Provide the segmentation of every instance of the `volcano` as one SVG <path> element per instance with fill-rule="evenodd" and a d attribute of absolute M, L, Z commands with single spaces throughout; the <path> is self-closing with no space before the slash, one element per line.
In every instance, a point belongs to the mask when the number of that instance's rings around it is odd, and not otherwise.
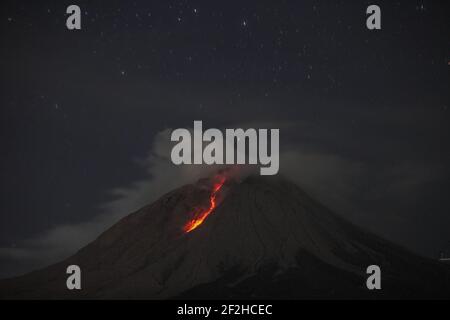
<path fill-rule="evenodd" d="M 273 177 L 249 176 L 241 181 L 230 178 L 225 179 L 218 176 L 187 185 L 168 193 L 155 202 L 125 217 L 88 245 L 64 261 L 25 275 L 0 281 L 0 297 L 10 299 L 215 299 L 310 299 L 445 298 L 450 298 L 450 269 L 448 265 L 415 255 L 403 248 L 387 241 L 346 221 L 309 196 L 298 186 L 279 176 Z M 67 290 L 66 285 L 66 267 L 74 264 L 81 267 L 82 290 Z M 369 291 L 366 286 L 366 268 L 370 265 L 380 265 L 382 289 Z"/>

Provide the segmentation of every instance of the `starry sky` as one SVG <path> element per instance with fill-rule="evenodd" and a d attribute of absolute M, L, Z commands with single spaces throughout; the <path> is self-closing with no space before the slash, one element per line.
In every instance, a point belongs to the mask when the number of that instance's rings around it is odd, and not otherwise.
<path fill-rule="evenodd" d="M 317 197 L 327 203 L 326 196 L 337 194 L 340 199 L 332 208 L 358 223 L 423 255 L 436 257 L 441 249 L 450 252 L 450 174 L 448 166 L 450 162 L 450 93 L 450 10 L 446 1 L 375 1 L 382 9 L 382 30 L 370 31 L 366 28 L 366 8 L 372 1 L 113 1 L 1 1 L 1 130 L 0 260 L 13 269 L 18 255 L 1 255 L 7 250 L 21 247 L 23 242 L 61 225 L 82 223 L 99 214 L 99 206 L 112 200 L 111 190 L 129 185 L 146 174 L 138 163 L 154 148 L 154 137 L 164 129 L 192 126 L 193 120 L 202 120 L 207 127 L 231 127 L 245 123 L 263 123 L 265 127 L 281 127 L 281 148 L 297 148 L 316 157 L 326 154 L 328 159 L 340 159 L 317 168 L 314 161 L 302 168 L 305 173 L 319 171 L 327 175 L 325 180 L 311 179 L 311 189 L 325 181 L 334 188 Z M 76 3 L 82 10 L 82 30 L 69 32 L 66 27 L 66 7 Z"/>

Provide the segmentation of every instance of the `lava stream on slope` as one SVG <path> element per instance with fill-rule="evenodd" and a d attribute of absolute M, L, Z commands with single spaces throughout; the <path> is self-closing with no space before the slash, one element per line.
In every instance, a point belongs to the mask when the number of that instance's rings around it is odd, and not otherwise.
<path fill-rule="evenodd" d="M 188 233 L 194 230 L 201 225 L 210 214 L 214 211 L 217 206 L 217 201 L 216 203 L 217 196 L 224 184 L 226 179 L 222 176 L 220 176 L 217 182 L 214 183 L 211 193 L 209 197 L 209 207 L 205 209 L 201 208 L 194 216 L 194 218 L 187 222 L 183 228 L 184 233 Z"/>

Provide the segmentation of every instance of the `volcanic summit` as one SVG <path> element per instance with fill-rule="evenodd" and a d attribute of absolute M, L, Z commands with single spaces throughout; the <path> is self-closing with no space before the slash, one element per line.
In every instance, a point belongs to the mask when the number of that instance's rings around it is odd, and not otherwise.
<path fill-rule="evenodd" d="M 59 299 L 63 298 L 86 299 L 144 299 L 193 298 L 206 299 L 221 298 L 246 299 L 253 298 L 268 299 L 327 298 L 331 299 L 356 298 L 450 298 L 450 266 L 416 255 L 346 221 L 309 196 L 295 184 L 281 177 L 248 176 L 241 181 L 219 175 L 201 180 L 194 184 L 186 185 L 166 194 L 153 203 L 123 218 L 94 241 L 64 261 L 19 277 L 0 281 L 0 298 Z M 369 291 L 366 287 L 366 268 L 370 265 L 380 265 L 382 272 L 382 290 Z M 66 267 L 74 264 L 80 266 L 82 273 L 82 290 L 68 290 L 66 286 Z"/>

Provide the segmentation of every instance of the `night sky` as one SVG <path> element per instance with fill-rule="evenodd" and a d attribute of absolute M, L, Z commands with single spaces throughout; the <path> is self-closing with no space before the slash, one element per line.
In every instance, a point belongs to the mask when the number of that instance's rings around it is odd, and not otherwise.
<path fill-rule="evenodd" d="M 125 188 L 136 181 L 153 178 L 142 163 L 154 147 L 155 135 L 167 128 L 192 127 L 194 120 L 203 120 L 204 127 L 234 127 L 249 123 L 260 123 L 263 128 L 280 128 L 281 149 L 312 155 L 308 163 L 289 164 L 289 172 L 318 173 L 299 179 L 318 199 L 349 219 L 418 253 L 436 258 L 440 250 L 450 252 L 450 129 L 450 9 L 446 1 L 78 1 L 1 1 L 1 132 L 0 275 L 10 274 L 12 269 L 29 270 L 31 266 L 26 259 L 26 242 L 62 225 L 78 224 L 91 220 L 101 212 L 100 206 L 113 200 L 111 189 Z M 66 7 L 76 3 L 82 10 L 82 30 L 69 32 L 66 27 Z M 366 7 L 375 3 L 382 9 L 382 30 L 370 31 L 366 28 Z"/>

